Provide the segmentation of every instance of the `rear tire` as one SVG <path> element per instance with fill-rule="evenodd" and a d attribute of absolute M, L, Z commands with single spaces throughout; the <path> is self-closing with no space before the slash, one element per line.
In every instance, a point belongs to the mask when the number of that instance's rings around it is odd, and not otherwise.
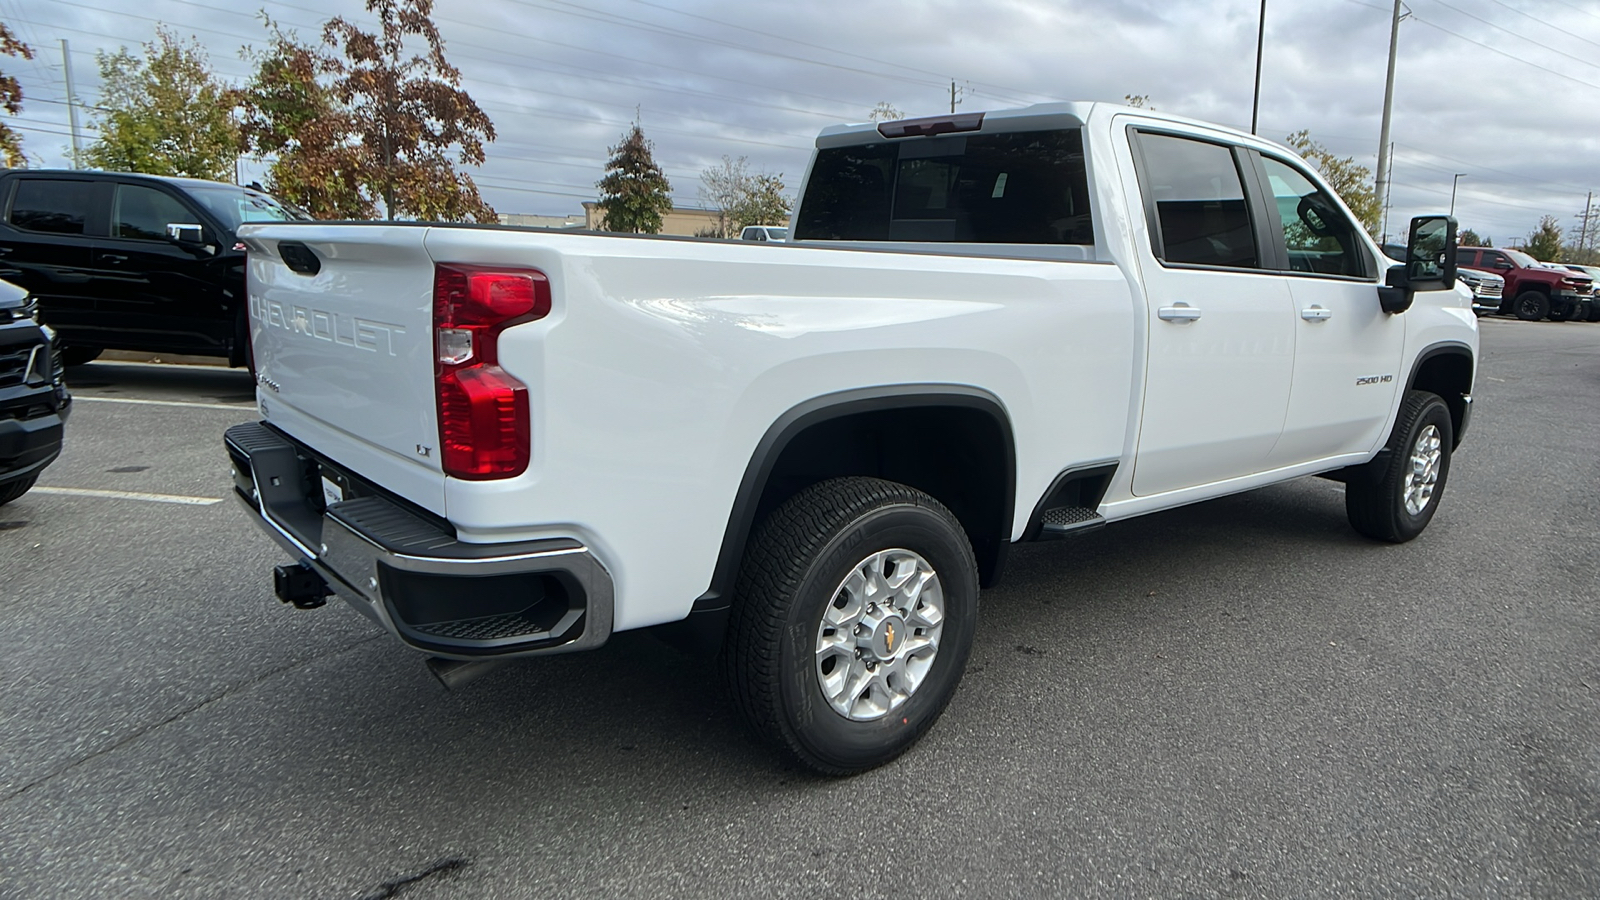
<path fill-rule="evenodd" d="M 35 475 L 0 485 L 0 507 L 19 498 L 34 486 L 37 479 Z"/>
<path fill-rule="evenodd" d="M 1398 543 L 1413 539 L 1427 527 L 1437 508 L 1447 480 L 1454 440 L 1452 419 L 1446 403 L 1436 394 L 1414 390 L 1407 393 L 1387 447 L 1388 453 L 1382 468 L 1372 469 L 1377 461 L 1353 470 L 1346 482 L 1347 519 L 1356 531 L 1375 540 Z"/>
<path fill-rule="evenodd" d="M 778 508 L 760 526 L 747 549 L 740 573 L 721 664 L 732 699 L 751 729 L 800 764 L 823 773 L 845 776 L 884 764 L 906 751 L 936 722 L 960 682 L 972 644 L 978 604 L 978 570 L 968 538 L 957 519 L 934 498 L 905 485 L 874 478 L 850 477 L 822 482 L 805 489 Z"/>
<path fill-rule="evenodd" d="M 1584 315 L 1583 307 L 1578 303 L 1574 302 L 1566 305 L 1552 305 L 1548 317 L 1552 321 L 1559 322 L 1580 320 Z"/>
<path fill-rule="evenodd" d="M 64 346 L 61 350 L 62 363 L 66 366 L 77 366 L 86 364 L 95 360 L 102 354 L 103 348 L 72 346 Z"/>

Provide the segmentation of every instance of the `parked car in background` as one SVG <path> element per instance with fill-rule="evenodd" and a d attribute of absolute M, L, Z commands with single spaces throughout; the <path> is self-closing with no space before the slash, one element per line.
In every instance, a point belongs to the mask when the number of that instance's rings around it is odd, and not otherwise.
<path fill-rule="evenodd" d="M 1498 312 L 1503 302 L 1505 279 L 1496 274 L 1479 270 L 1464 268 L 1458 268 L 1458 280 L 1469 288 L 1473 295 L 1473 307 L 1475 314 L 1480 315 Z M 1404 261 L 1405 246 L 1396 244 L 1381 244 L 1381 248 L 1385 255 L 1399 263 Z"/>
<path fill-rule="evenodd" d="M 106 348 L 223 357 L 233 366 L 247 365 L 249 352 L 244 274 L 245 254 L 234 233 L 242 223 L 304 218 L 261 191 L 209 181 L 121 173 L 50 170 L 9 170 L 0 175 L 0 276 L 30 291 L 38 303 L 39 317 L 59 333 L 64 361 L 70 365 L 89 362 Z"/>
<path fill-rule="evenodd" d="M 1584 304 L 1593 297 L 1594 280 L 1586 274 L 1549 268 L 1524 252 L 1512 249 L 1461 247 L 1456 251 L 1459 269 L 1473 269 L 1498 274 L 1505 279 L 1504 298 L 1499 310 L 1529 321 L 1547 318 L 1553 321 L 1572 320 L 1588 314 Z"/>
<path fill-rule="evenodd" d="M 1589 275 L 1600 286 L 1600 266 L 1573 264 L 1561 264 L 1567 269 Z M 1586 318 L 1590 322 L 1600 322 L 1600 293 L 1591 297 Z"/>
<path fill-rule="evenodd" d="M 62 366 L 51 329 L 35 320 L 35 303 L 24 288 L 0 280 L 0 506 L 17 499 L 32 487 L 41 471 L 59 456 L 71 400 L 62 379 Z"/>
<path fill-rule="evenodd" d="M 782 242 L 787 240 L 788 228 L 775 226 L 751 225 L 744 228 L 741 233 L 740 239 L 750 241 L 767 241 Z"/>

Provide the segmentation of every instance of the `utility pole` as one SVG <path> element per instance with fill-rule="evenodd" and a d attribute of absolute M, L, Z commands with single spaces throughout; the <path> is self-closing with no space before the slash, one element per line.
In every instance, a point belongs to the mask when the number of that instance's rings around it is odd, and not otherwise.
<path fill-rule="evenodd" d="M 1591 210 L 1593 203 L 1593 192 L 1591 191 L 1587 194 L 1585 209 L 1583 213 L 1583 221 L 1580 234 L 1581 235 L 1580 246 L 1586 250 L 1591 248 L 1592 242 L 1592 237 L 1589 227 Z"/>
<path fill-rule="evenodd" d="M 1266 0 L 1261 0 L 1260 12 L 1258 22 L 1258 41 L 1252 109 L 1251 134 L 1256 136 L 1257 130 L 1264 39 L 1264 26 L 1266 7 Z"/>
<path fill-rule="evenodd" d="M 1459 179 L 1468 173 L 1455 173 L 1453 177 L 1450 210 L 1449 215 L 1453 216 L 1456 196 L 1456 190 Z"/>
<path fill-rule="evenodd" d="M 67 39 L 60 39 L 63 59 L 72 145 L 72 169 L 81 169 L 81 144 L 80 129 L 76 98 L 74 89 L 69 45 Z"/>
<path fill-rule="evenodd" d="M 1378 199 L 1386 205 L 1388 201 L 1389 181 L 1387 169 L 1389 153 L 1395 68 L 1396 64 L 1398 31 L 1401 18 L 1401 10 L 1402 0 L 1394 0 L 1385 93 L 1382 115 L 1379 155 L 1377 168 L 1378 172 L 1375 190 Z"/>
<path fill-rule="evenodd" d="M 956 82 L 952 80 L 950 86 L 950 112 L 954 115 L 956 106 L 962 102 L 962 98 L 964 94 L 964 89 L 958 89 Z"/>
<path fill-rule="evenodd" d="M 1390 205 L 1388 196 L 1383 197 L 1381 233 L 1387 239 L 1388 236 L 1387 227 Z M 1392 175 L 1393 155 L 1393 148 L 1392 143 L 1389 147 L 1390 153 L 1389 165 Z M 1385 178 L 1381 174 L 1380 179 Z"/>

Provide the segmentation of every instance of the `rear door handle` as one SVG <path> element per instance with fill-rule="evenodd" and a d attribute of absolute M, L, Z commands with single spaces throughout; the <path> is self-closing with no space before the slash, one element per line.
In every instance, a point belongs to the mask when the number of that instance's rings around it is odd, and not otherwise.
<path fill-rule="evenodd" d="M 1163 320 L 1174 322 L 1187 322 L 1198 320 L 1201 316 L 1201 310 L 1193 307 L 1186 303 L 1179 301 L 1170 306 L 1158 308 L 1158 317 Z"/>
<path fill-rule="evenodd" d="M 1312 306 L 1302 309 L 1300 314 L 1303 319 L 1311 322 L 1324 321 L 1331 318 L 1333 314 L 1332 310 L 1313 304 Z"/>
<path fill-rule="evenodd" d="M 117 254 L 104 253 L 99 257 L 104 261 L 110 263 L 122 263 L 127 261 L 128 257 Z"/>

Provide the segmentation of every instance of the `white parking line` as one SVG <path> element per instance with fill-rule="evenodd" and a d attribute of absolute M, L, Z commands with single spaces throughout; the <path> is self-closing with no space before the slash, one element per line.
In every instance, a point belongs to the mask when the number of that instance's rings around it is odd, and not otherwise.
<path fill-rule="evenodd" d="M 30 493 L 38 494 L 118 499 L 186 505 L 208 506 L 222 502 L 222 498 L 218 498 L 109 490 L 103 490 L 45 486 L 34 486 Z"/>
<path fill-rule="evenodd" d="M 187 407 L 247 411 L 256 409 L 254 404 L 240 404 L 206 403 L 187 401 L 175 401 L 100 397 L 77 394 L 73 396 L 75 401 L 100 402 L 142 405 L 151 405 L 177 407 Z"/>

